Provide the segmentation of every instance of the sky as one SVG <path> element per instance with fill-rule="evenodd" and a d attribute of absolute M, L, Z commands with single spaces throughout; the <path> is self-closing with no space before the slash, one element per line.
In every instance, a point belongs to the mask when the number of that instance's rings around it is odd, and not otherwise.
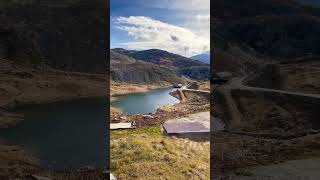
<path fill-rule="evenodd" d="M 110 23 L 111 21 L 110 32 L 111 48 L 121 48 L 134 50 L 161 49 L 188 57 L 204 53 L 209 52 L 210 48 L 210 0 L 110 0 Z"/>

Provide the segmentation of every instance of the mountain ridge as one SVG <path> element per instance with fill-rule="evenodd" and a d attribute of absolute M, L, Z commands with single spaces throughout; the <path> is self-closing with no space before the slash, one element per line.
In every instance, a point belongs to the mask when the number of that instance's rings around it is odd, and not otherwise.
<path fill-rule="evenodd" d="M 0 57 L 17 63 L 34 66 L 48 66 L 55 69 L 66 71 L 72 71 L 90 73 L 99 73 L 104 74 L 106 70 L 106 65 L 105 40 L 105 10 L 103 0 L 87 1 L 80 0 L 58 1 L 58 2 L 50 0 L 44 1 L 34 0 L 26 1 L 25 3 L 11 0 L 0 4 L 0 43 L 1 53 Z"/>
<path fill-rule="evenodd" d="M 197 60 L 201 62 L 203 62 L 207 64 L 210 64 L 210 53 L 204 53 L 200 54 L 190 57 L 192 59 Z"/>
<path fill-rule="evenodd" d="M 214 21 L 213 21 L 215 28 L 213 33 L 215 37 L 223 37 L 225 41 L 242 48 L 249 48 L 261 55 L 281 60 L 305 56 L 309 54 L 320 54 L 320 47 L 317 42 L 319 42 L 320 38 L 318 35 L 320 31 L 320 8 L 303 5 L 297 1 L 293 0 L 287 0 L 283 1 L 279 0 L 260 0 L 262 1 L 246 0 L 241 1 L 233 0 L 216 0 L 214 4 L 217 10 L 212 13 Z"/>
<path fill-rule="evenodd" d="M 207 64 L 188 58 L 159 49 L 152 49 L 139 51 L 133 50 L 127 50 L 119 48 L 115 48 L 110 50 L 111 58 L 110 57 L 111 67 L 111 79 L 115 81 L 120 81 L 132 83 L 153 83 L 159 81 L 165 81 L 173 83 L 182 82 L 183 77 L 187 77 L 191 79 L 208 79 L 209 77 L 210 68 Z"/>

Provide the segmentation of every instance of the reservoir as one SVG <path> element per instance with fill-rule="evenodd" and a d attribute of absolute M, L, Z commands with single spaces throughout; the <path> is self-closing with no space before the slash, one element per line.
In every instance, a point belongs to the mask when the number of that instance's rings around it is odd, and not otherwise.
<path fill-rule="evenodd" d="M 164 88 L 162 89 L 157 89 L 146 92 L 140 93 L 133 93 L 125 95 L 118 96 L 117 99 L 112 102 L 111 101 L 111 106 L 118 108 L 125 114 L 131 115 L 136 114 L 143 114 L 152 113 L 156 112 L 159 107 L 166 105 L 172 105 L 180 102 L 179 101 L 178 99 L 170 95 L 169 93 L 174 91 L 177 89 L 173 88 Z"/>
<path fill-rule="evenodd" d="M 84 166 L 104 167 L 108 151 L 106 144 L 107 116 L 107 100 L 104 98 L 94 98 L 90 99 L 75 100 L 67 102 L 61 102 L 39 105 L 35 105 L 17 109 L 15 111 L 20 114 L 24 115 L 24 120 L 16 126 L 11 128 L 2 129 L 0 133 L 0 137 L 5 138 L 9 143 L 21 146 L 36 157 L 40 159 L 41 166 L 57 169 L 61 169 L 78 168 Z"/>

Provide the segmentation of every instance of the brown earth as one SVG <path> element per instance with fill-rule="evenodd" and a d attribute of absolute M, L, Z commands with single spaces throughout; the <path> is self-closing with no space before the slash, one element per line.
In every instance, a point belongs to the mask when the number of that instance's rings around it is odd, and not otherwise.
<path fill-rule="evenodd" d="M 266 91 L 261 90 L 249 89 L 239 86 L 230 82 L 230 97 L 226 95 L 228 85 L 217 86 L 214 92 L 214 114 L 223 119 L 227 126 L 226 131 L 219 133 L 212 133 L 211 142 L 214 149 L 212 153 L 214 164 L 213 173 L 217 175 L 217 179 L 238 179 L 242 176 L 251 176 L 248 170 L 255 166 L 274 164 L 296 159 L 316 158 L 320 156 L 319 149 L 319 142 L 320 128 L 318 120 L 319 114 L 318 109 L 320 101 L 315 97 L 302 96 L 293 94 L 280 93 L 272 90 L 280 88 L 282 90 L 298 92 L 311 93 L 310 89 L 303 88 L 303 84 L 311 84 L 316 86 L 316 66 L 314 62 L 299 64 L 280 64 L 277 68 L 283 76 L 281 83 L 277 75 L 273 65 L 267 65 L 268 73 L 262 72 L 263 76 L 254 76 L 256 81 L 247 81 L 247 85 L 254 86 L 253 82 L 261 84 Z M 237 123 L 234 123 L 235 118 L 231 115 L 237 110 Z M 234 107 L 229 106 L 232 100 L 234 103 Z M 315 70 L 308 74 L 310 68 Z M 296 69 L 296 74 L 291 70 Z M 308 80 L 303 81 L 302 77 Z M 273 76 L 277 77 L 272 80 Z M 270 91 L 267 90 L 272 87 Z"/>
<path fill-rule="evenodd" d="M 164 88 L 173 86 L 174 85 L 168 82 L 159 82 L 156 84 L 138 84 L 120 83 L 111 81 L 111 91 L 110 95 L 114 97 L 118 95 L 121 95 L 133 93 L 146 92 L 153 89 Z"/>
<path fill-rule="evenodd" d="M 211 173 L 215 175 L 216 179 L 238 179 L 242 176 L 251 176 L 247 173 L 248 169 L 261 165 L 275 164 L 291 160 L 320 157 L 319 145 L 319 134 L 311 134 L 306 136 L 284 140 L 278 139 L 271 139 L 260 137 L 255 137 L 230 133 L 226 132 L 219 133 L 211 133 L 211 144 L 214 148 L 211 151 L 211 160 L 214 161 L 212 171 Z"/>
<path fill-rule="evenodd" d="M 268 65 L 259 72 L 255 74 L 248 78 L 247 83 L 249 86 L 262 87 L 266 88 L 283 90 L 295 92 L 299 92 L 313 94 L 320 94 L 320 66 L 319 57 L 312 57 L 308 58 L 298 59 L 292 62 Z"/>

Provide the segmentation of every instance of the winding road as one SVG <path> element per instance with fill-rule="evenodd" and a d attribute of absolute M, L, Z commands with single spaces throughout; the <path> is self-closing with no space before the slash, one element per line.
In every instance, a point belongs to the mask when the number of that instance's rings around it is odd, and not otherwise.
<path fill-rule="evenodd" d="M 225 84 L 217 87 L 216 90 L 220 92 L 225 98 L 228 108 L 228 112 L 230 116 L 231 119 L 229 127 L 231 129 L 234 127 L 236 127 L 241 124 L 241 121 L 242 115 L 239 110 L 236 103 L 233 98 L 231 94 L 232 89 L 233 90 L 248 90 L 254 92 L 265 92 L 281 94 L 288 95 L 312 98 L 319 99 L 320 101 L 320 95 L 318 94 L 312 94 L 295 92 L 282 90 L 264 88 L 254 87 L 244 85 L 243 83 L 250 75 L 242 77 L 235 77 L 230 80 Z"/>

